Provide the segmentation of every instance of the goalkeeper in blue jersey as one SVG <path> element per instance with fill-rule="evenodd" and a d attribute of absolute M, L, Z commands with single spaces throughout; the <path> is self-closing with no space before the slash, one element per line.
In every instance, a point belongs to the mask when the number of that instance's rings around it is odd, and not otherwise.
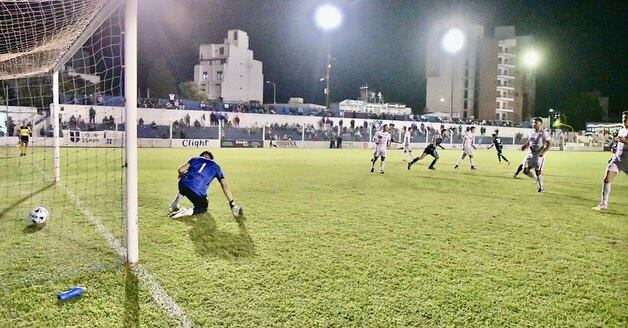
<path fill-rule="evenodd" d="M 211 182 L 216 178 L 220 184 L 234 216 L 238 217 L 244 214 L 241 206 L 236 203 L 230 190 L 229 186 L 219 165 L 213 159 L 212 153 L 208 151 L 203 151 L 198 157 L 194 157 L 178 168 L 179 179 L 178 188 L 179 192 L 170 207 L 170 212 L 169 217 L 174 218 L 179 218 L 198 214 L 206 212 L 208 208 L 208 197 L 207 193 Z M 188 198 L 192 203 L 195 208 L 185 208 L 178 205 L 184 196 Z"/>

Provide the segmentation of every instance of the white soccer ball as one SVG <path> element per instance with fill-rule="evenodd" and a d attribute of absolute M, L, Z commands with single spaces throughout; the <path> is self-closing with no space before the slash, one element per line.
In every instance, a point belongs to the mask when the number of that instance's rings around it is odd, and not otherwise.
<path fill-rule="evenodd" d="M 39 225 L 43 225 L 47 220 L 49 216 L 49 213 L 47 209 L 43 207 L 35 207 L 31 212 L 29 217 L 29 221 L 34 224 Z"/>

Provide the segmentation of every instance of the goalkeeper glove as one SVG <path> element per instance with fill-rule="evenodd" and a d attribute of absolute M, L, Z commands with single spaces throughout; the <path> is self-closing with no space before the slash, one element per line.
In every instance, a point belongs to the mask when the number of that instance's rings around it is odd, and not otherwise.
<path fill-rule="evenodd" d="M 236 203 L 235 200 L 231 200 L 230 202 L 229 200 L 229 205 L 234 216 L 235 217 L 239 217 L 245 214 L 242 206 Z"/>

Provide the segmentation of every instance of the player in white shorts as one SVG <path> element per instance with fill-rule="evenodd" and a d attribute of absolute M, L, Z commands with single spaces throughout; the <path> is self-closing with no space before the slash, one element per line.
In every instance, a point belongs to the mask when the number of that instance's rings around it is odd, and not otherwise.
<path fill-rule="evenodd" d="M 603 184 L 600 204 L 592 209 L 599 211 L 605 211 L 608 207 L 608 202 L 611 189 L 611 184 L 614 178 L 621 172 L 628 174 L 628 153 L 625 145 L 628 144 L 628 111 L 624 111 L 622 114 L 622 121 L 624 126 L 618 133 L 614 140 L 617 144 L 615 152 L 612 158 L 609 160 L 604 179 Z"/>
<path fill-rule="evenodd" d="M 459 166 L 466 156 L 468 156 L 470 161 L 472 171 L 476 169 L 474 165 L 473 156 L 473 150 L 476 149 L 474 142 L 475 140 L 475 128 L 473 125 L 469 130 L 464 136 L 463 141 L 463 151 L 454 168 L 454 169 L 458 169 Z"/>
<path fill-rule="evenodd" d="M 415 159 L 410 148 L 410 144 L 412 135 L 411 134 L 412 128 L 410 127 L 404 127 L 403 151 L 402 156 L 402 162 L 404 161 L 407 153 L 411 160 Z"/>
<path fill-rule="evenodd" d="M 387 155 L 387 149 L 391 142 L 391 136 L 388 130 L 388 125 L 384 124 L 381 130 L 376 132 L 373 138 L 373 142 L 375 142 L 376 146 L 375 151 L 373 155 L 373 159 L 371 160 L 372 166 L 370 173 L 373 173 L 376 161 L 377 161 L 378 157 L 381 157 L 380 166 L 380 173 L 383 174 L 384 172 L 386 153 Z"/>
<path fill-rule="evenodd" d="M 545 162 L 545 153 L 551 146 L 551 139 L 548 131 L 542 128 L 542 119 L 538 117 L 533 120 L 533 129 L 528 134 L 528 141 L 520 148 L 524 150 L 528 149 L 528 153 L 523 164 L 523 173 L 537 181 L 537 191 L 541 193 L 544 189 L 544 184 L 543 169 Z M 530 171 L 534 168 L 534 172 Z"/>

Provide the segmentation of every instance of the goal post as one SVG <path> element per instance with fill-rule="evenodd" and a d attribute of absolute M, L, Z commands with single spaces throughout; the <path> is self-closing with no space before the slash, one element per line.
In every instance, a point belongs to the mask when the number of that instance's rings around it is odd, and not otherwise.
<path fill-rule="evenodd" d="M 139 261 L 138 222 L 137 103 L 137 0 L 9 1 L 0 0 L 0 69 L 0 82 L 2 101 L 3 134 L 0 140 L 0 228 L 1 235 L 12 235 L 4 242 L 32 242 L 34 249 L 42 249 L 41 261 L 29 268 L 34 279 L 45 280 L 62 274 L 63 266 L 81 271 L 88 267 L 117 266 L 120 261 L 133 265 Z M 45 227 L 33 235 L 36 239 L 21 235 L 19 231 L 31 208 L 43 206 L 49 209 L 50 218 Z M 17 134 L 21 125 L 29 125 L 32 135 L 25 151 L 15 146 L 21 138 Z M 28 257 L 28 252 L 15 249 L 14 258 Z M 11 263 L 0 260 L 0 266 L 10 267 Z M 91 250 L 99 253 L 91 258 L 87 253 Z M 5 280 L 10 290 L 15 281 Z M 0 250 L 5 246 L 0 240 Z"/>

